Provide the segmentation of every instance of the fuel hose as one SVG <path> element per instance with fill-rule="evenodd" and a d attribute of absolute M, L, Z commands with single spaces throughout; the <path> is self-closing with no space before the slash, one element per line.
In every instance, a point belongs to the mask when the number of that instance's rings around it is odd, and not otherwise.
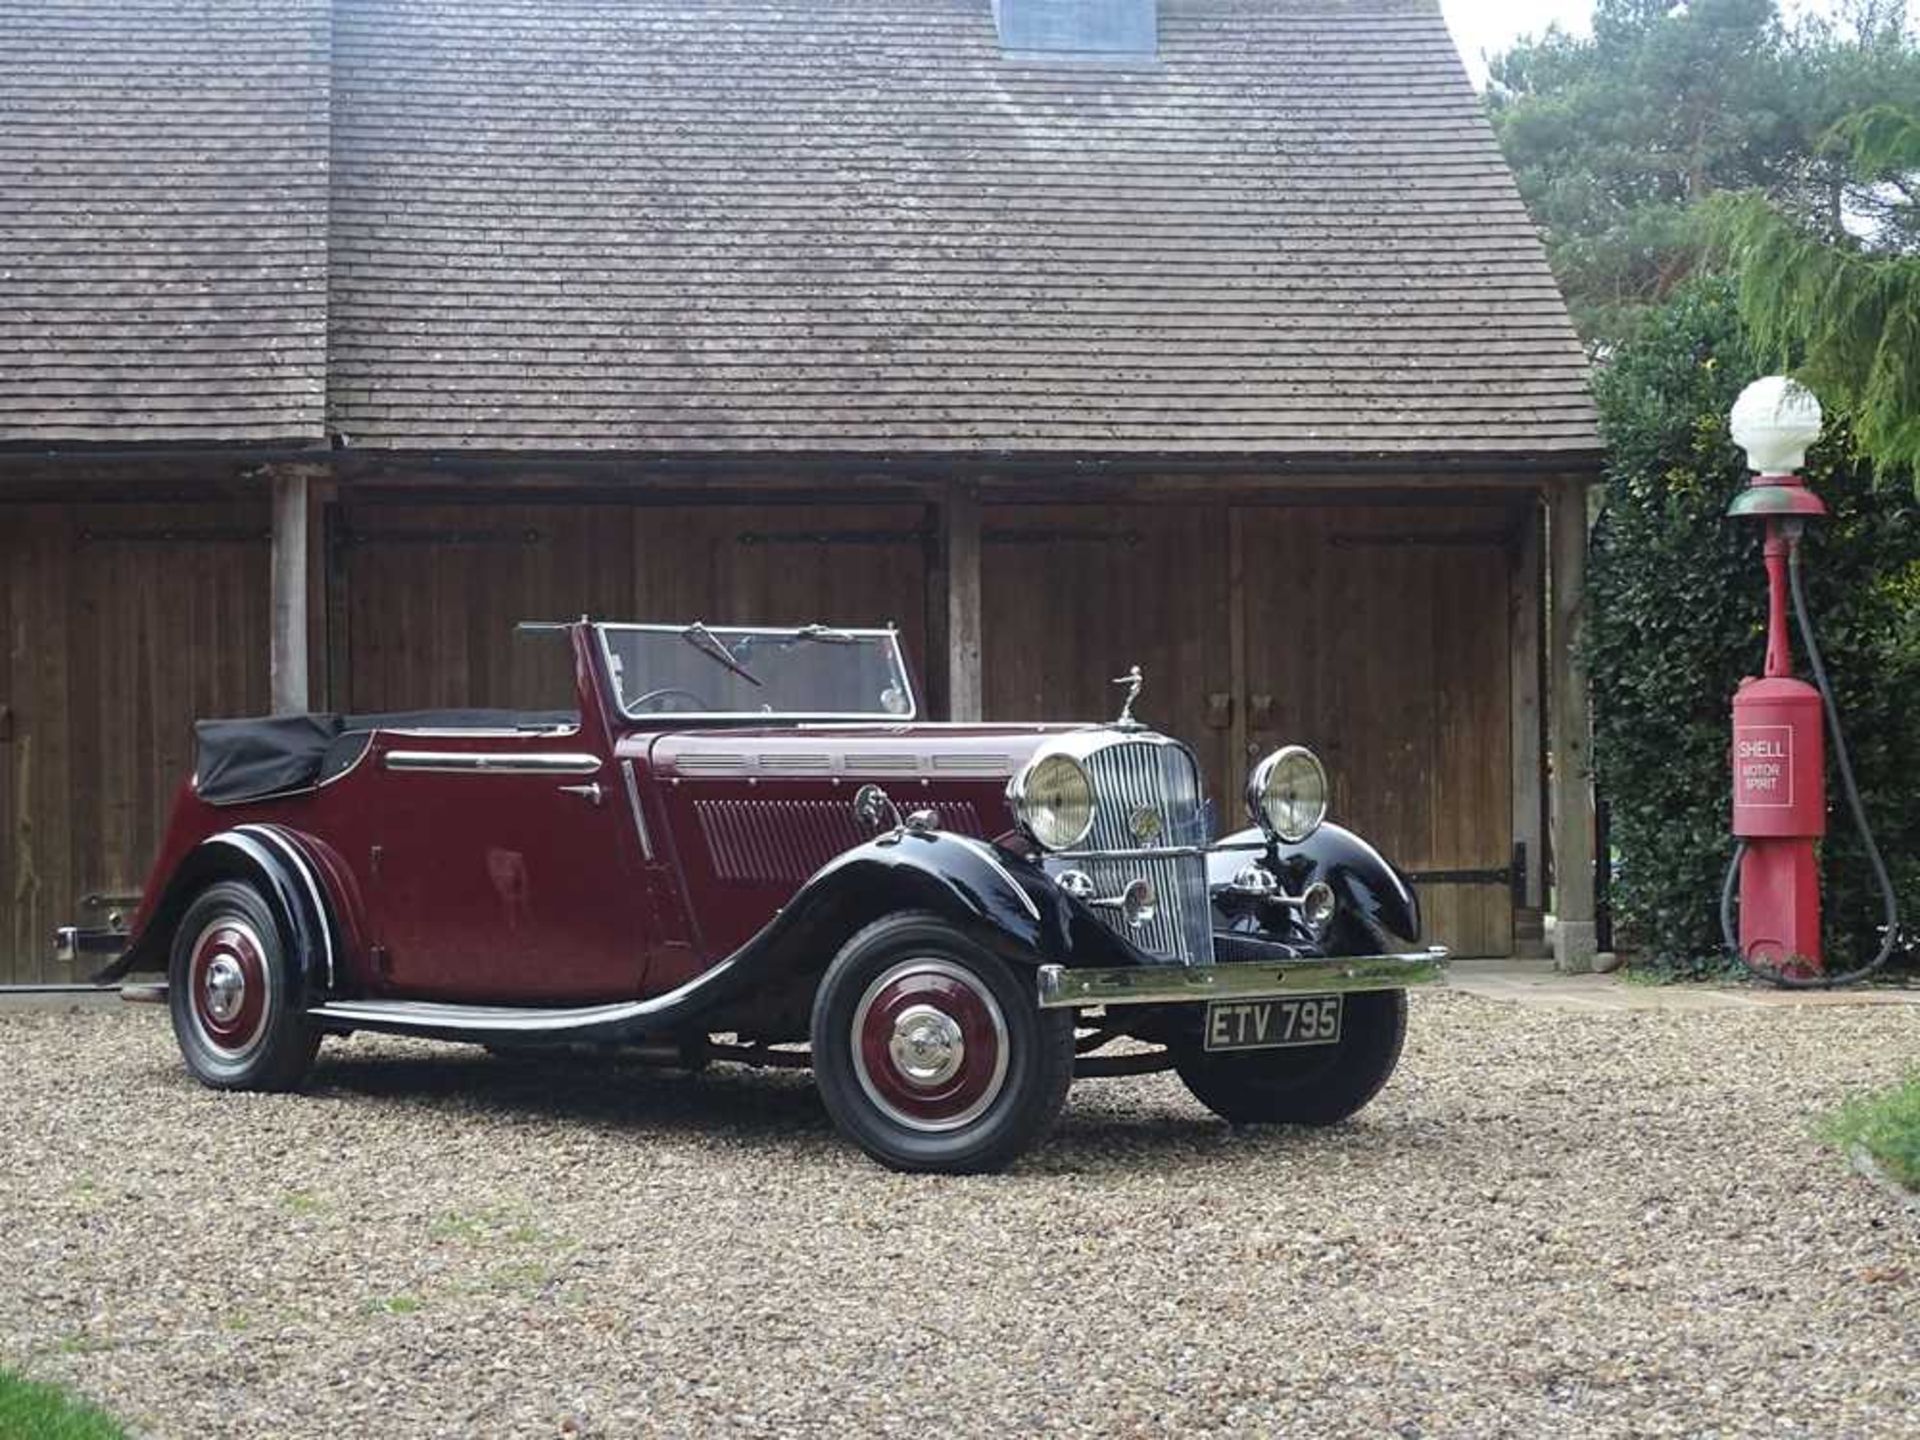
<path fill-rule="evenodd" d="M 1739 873 L 1748 842 L 1738 838 L 1723 885 L 1720 907 L 1721 928 L 1728 950 L 1754 976 L 1782 988 L 1804 990 L 1835 988 L 1864 980 L 1885 966 L 1899 940 L 1899 913 L 1895 890 L 1869 823 L 1856 782 L 1837 707 L 1812 626 L 1801 580 L 1798 525 L 1790 521 L 1787 535 L 1789 587 L 1796 621 L 1824 709 L 1842 789 L 1884 904 L 1884 937 L 1878 953 L 1866 964 L 1842 973 L 1800 976 L 1760 963 L 1741 953 L 1734 916 Z"/>

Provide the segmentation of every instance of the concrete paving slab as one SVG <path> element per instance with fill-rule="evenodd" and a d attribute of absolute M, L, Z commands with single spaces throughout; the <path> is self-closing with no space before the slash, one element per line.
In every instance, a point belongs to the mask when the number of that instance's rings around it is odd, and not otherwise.
<path fill-rule="evenodd" d="M 0 1011 L 63 1011 L 120 1006 L 119 987 L 0 986 Z"/>
<path fill-rule="evenodd" d="M 1488 999 L 1568 1010 L 1599 1011 L 1699 1011 L 1799 1006 L 1920 1005 L 1920 987 L 1869 986 L 1827 991 L 1789 991 L 1761 985 L 1659 984 L 1633 983 L 1618 974 L 1567 974 L 1556 971 L 1551 962 L 1516 960 L 1454 960 L 1449 967 L 1449 986 Z"/>

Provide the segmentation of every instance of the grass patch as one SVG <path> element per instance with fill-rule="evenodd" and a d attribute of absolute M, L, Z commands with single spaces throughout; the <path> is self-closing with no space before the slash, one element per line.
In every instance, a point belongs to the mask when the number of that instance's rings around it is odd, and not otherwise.
<path fill-rule="evenodd" d="M 360 1308 L 363 1314 L 409 1315 L 418 1312 L 422 1307 L 422 1301 L 414 1296 L 405 1294 L 397 1294 L 392 1296 L 377 1298 L 363 1303 Z"/>
<path fill-rule="evenodd" d="M 117 1348 L 114 1341 L 91 1336 L 82 1330 L 62 1336 L 54 1346 L 55 1353 L 62 1355 L 85 1355 L 105 1352 Z"/>
<path fill-rule="evenodd" d="M 52 1384 L 27 1380 L 0 1369 L 0 1440 L 125 1440 L 125 1431 L 104 1412 Z"/>
<path fill-rule="evenodd" d="M 479 1247 L 491 1247 L 501 1245 L 550 1249 L 565 1245 L 565 1238 L 547 1230 L 529 1217 L 524 1207 L 503 1204 L 484 1208 L 474 1212 L 449 1212 L 433 1222 L 429 1230 L 431 1239 Z"/>
<path fill-rule="evenodd" d="M 1865 1149 L 1893 1179 L 1912 1190 L 1920 1191 L 1920 1072 L 1915 1072 L 1894 1088 L 1850 1101 L 1831 1117 L 1825 1129 L 1829 1140 L 1848 1150 L 1857 1145 Z"/>

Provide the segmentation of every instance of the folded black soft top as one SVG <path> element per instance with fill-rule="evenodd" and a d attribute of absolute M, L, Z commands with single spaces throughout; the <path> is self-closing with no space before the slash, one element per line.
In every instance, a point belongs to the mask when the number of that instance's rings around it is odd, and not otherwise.
<path fill-rule="evenodd" d="M 196 789 L 202 798 L 214 803 L 229 803 L 314 788 L 325 776 L 347 768 L 375 729 L 483 730 L 545 730 L 578 724 L 575 711 L 525 711 L 490 709 L 408 711 L 358 715 L 308 714 L 202 721 L 196 723 Z"/>

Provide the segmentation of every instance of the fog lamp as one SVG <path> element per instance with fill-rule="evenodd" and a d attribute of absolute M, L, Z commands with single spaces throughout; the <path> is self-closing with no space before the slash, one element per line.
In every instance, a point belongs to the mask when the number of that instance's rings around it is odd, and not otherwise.
<path fill-rule="evenodd" d="M 1337 904 L 1333 889 L 1323 881 L 1314 881 L 1302 894 L 1300 911 L 1303 922 L 1316 941 L 1324 937 L 1335 916 Z"/>
<path fill-rule="evenodd" d="M 1278 887 L 1277 877 L 1262 865 L 1249 864 L 1237 872 L 1232 883 L 1232 888 L 1239 893 L 1258 896 L 1272 895 Z"/>

